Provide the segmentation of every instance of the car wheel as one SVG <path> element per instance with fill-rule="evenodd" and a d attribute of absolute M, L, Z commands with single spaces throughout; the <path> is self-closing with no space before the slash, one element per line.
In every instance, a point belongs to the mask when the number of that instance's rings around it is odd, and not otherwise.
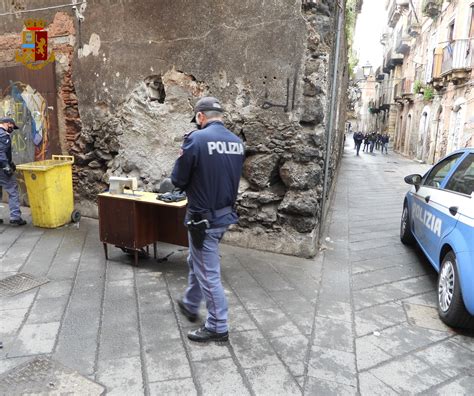
<path fill-rule="evenodd" d="M 463 301 L 456 262 L 456 258 L 453 252 L 448 252 L 443 259 L 438 277 L 438 309 L 439 315 L 442 321 L 449 326 L 463 328 L 474 328 L 474 316 L 471 316 L 466 309 Z"/>
<path fill-rule="evenodd" d="M 400 234 L 400 239 L 403 244 L 408 245 L 413 245 L 415 241 L 415 240 L 410 227 L 410 220 L 408 207 L 405 201 L 403 208 L 402 217 L 401 215 Z"/>

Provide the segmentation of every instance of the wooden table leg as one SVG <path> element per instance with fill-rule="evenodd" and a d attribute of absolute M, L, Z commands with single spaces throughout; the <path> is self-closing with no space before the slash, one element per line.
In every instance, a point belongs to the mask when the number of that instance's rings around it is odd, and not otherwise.
<path fill-rule="evenodd" d="M 154 259 L 158 258 L 157 257 L 157 246 L 156 242 L 153 243 L 154 255 Z"/>
<path fill-rule="evenodd" d="M 134 263 L 133 265 L 137 267 L 138 265 L 138 250 L 135 250 L 134 253 Z"/>
<path fill-rule="evenodd" d="M 108 260 L 108 250 L 107 243 L 103 243 L 103 244 L 105 255 L 106 260 Z"/>

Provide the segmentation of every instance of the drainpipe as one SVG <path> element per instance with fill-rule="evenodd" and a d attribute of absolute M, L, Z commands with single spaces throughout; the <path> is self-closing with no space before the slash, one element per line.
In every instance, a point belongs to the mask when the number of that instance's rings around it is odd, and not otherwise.
<path fill-rule="evenodd" d="M 321 208 L 321 217 L 319 227 L 319 235 L 321 235 L 326 216 L 325 214 L 327 203 L 328 182 L 332 143 L 331 144 L 333 130 L 335 122 L 335 118 L 337 111 L 336 104 L 337 106 L 337 97 L 336 99 L 338 74 L 337 72 L 339 65 L 340 55 L 340 51 L 343 27 L 343 5 L 339 1 L 337 5 L 339 11 L 338 14 L 338 18 L 336 40 L 335 55 L 333 69 L 333 75 L 330 107 L 328 127 L 326 131 L 326 152 L 323 187 L 323 194 Z"/>

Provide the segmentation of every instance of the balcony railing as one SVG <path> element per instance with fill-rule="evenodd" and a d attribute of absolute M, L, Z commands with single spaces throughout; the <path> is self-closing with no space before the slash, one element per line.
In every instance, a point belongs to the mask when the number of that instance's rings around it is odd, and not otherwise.
<path fill-rule="evenodd" d="M 447 45 L 443 50 L 443 58 L 441 71 L 441 75 L 445 75 L 455 70 L 461 70 L 472 69 L 474 59 L 473 55 L 474 49 L 474 39 L 460 39 L 452 42 Z"/>
<path fill-rule="evenodd" d="M 397 34 L 395 46 L 395 52 L 397 53 L 406 55 L 410 50 L 410 43 L 411 39 L 405 31 L 404 29 L 400 29 Z"/>
<path fill-rule="evenodd" d="M 434 18 L 438 16 L 441 12 L 441 11 L 443 0 L 423 0 L 422 6 L 422 10 L 423 14 L 431 18 Z"/>
<path fill-rule="evenodd" d="M 398 6 L 396 1 L 392 1 L 392 3 L 388 13 L 388 25 L 390 28 L 394 28 L 398 22 L 401 16 L 401 13 Z"/>

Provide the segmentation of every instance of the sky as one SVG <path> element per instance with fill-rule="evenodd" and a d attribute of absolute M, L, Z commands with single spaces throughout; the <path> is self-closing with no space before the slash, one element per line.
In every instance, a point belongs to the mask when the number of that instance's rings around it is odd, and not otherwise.
<path fill-rule="evenodd" d="M 380 39 L 387 26 L 387 22 L 385 6 L 386 0 L 363 0 L 363 5 L 362 10 L 357 19 L 356 29 L 354 39 L 354 47 L 358 54 L 359 62 L 359 66 L 365 65 L 368 61 L 373 67 L 374 71 L 383 61 L 383 47 L 380 43 Z"/>

